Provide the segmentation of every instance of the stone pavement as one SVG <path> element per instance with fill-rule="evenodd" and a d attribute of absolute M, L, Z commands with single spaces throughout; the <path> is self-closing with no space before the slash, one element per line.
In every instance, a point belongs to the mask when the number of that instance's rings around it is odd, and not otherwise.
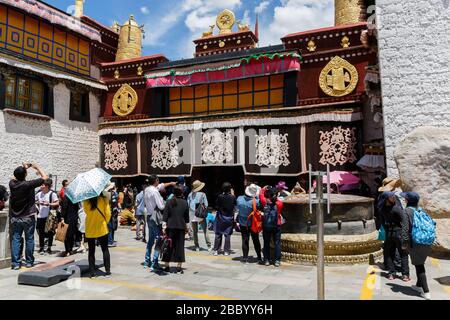
<path fill-rule="evenodd" d="M 220 299 L 253 299 L 271 300 L 316 299 L 316 267 L 306 266 L 283 263 L 280 268 L 261 266 L 255 263 L 245 265 L 240 262 L 240 234 L 234 234 L 232 240 L 232 247 L 235 251 L 229 258 L 222 255 L 215 257 L 206 251 L 196 252 L 191 250 L 192 242 L 186 242 L 186 260 L 184 274 L 155 274 L 143 268 L 142 264 L 145 252 L 145 244 L 134 240 L 135 233 L 121 227 L 116 234 L 118 247 L 110 249 L 112 265 L 112 277 L 106 278 L 101 276 L 92 280 L 86 277 L 73 279 L 48 288 L 17 285 L 17 272 L 10 269 L 0 270 L 0 299 L 54 299 L 58 300 L 89 299 L 121 300 L 128 299 L 164 300 L 203 299 L 211 300 Z M 401 280 L 387 281 L 380 269 L 365 265 L 354 266 L 326 266 L 326 298 L 352 300 L 364 299 L 401 300 L 423 300 L 409 287 L 415 280 L 415 272 L 412 267 L 412 283 L 405 284 Z M 427 270 L 430 289 L 433 299 L 450 300 L 450 287 L 448 281 L 450 274 L 450 261 L 444 260 L 428 259 Z M 36 255 L 37 262 L 47 262 L 59 259 L 55 254 L 51 256 Z M 71 256 L 77 260 L 87 259 L 87 253 Z M 441 284 L 435 279 L 447 277 L 447 287 Z M 60 251 L 64 247 L 57 241 L 53 251 Z M 97 259 L 101 259 L 101 250 L 97 247 L 96 254 Z"/>

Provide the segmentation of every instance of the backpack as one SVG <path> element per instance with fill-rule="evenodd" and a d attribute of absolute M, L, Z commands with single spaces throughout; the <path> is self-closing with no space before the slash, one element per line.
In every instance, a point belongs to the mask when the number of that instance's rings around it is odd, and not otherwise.
<path fill-rule="evenodd" d="M 267 204 L 264 208 L 264 218 L 263 225 L 264 229 L 274 229 L 278 224 L 278 208 L 276 204 Z"/>
<path fill-rule="evenodd" d="M 263 214 L 259 211 L 257 210 L 256 205 L 256 199 L 253 199 L 253 210 L 250 214 L 247 219 L 247 226 L 250 219 L 252 219 L 251 227 L 250 228 L 253 233 L 260 233 L 263 229 Z"/>
<path fill-rule="evenodd" d="M 413 243 L 417 244 L 426 245 L 433 245 L 435 241 L 436 237 L 436 222 L 432 220 L 432 218 L 421 208 L 417 209 L 413 208 L 413 218 L 412 235 L 412 239 Z"/>

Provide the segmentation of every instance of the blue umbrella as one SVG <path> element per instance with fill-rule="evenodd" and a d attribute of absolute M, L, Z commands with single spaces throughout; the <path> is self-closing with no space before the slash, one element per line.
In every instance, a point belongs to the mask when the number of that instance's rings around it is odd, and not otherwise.
<path fill-rule="evenodd" d="M 97 168 L 87 172 L 79 174 L 75 179 L 75 180 L 70 183 L 65 192 L 65 195 L 74 203 L 78 203 L 82 201 L 94 198 L 100 195 L 102 191 L 106 188 L 110 181 L 112 176 L 107 173 L 104 170 Z"/>

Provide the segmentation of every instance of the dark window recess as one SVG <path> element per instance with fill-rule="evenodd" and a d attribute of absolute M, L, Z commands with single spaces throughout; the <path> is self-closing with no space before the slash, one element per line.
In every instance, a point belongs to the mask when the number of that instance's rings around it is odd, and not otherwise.
<path fill-rule="evenodd" d="M 292 107 L 297 105 L 298 91 L 297 84 L 297 80 L 298 72 L 287 72 L 289 73 L 285 73 L 284 82 L 284 106 L 287 107 Z"/>
<path fill-rule="evenodd" d="M 151 90 L 152 102 L 151 106 L 150 115 L 153 118 L 158 118 L 165 117 L 169 115 L 169 89 L 167 88 L 156 88 Z"/>
<path fill-rule="evenodd" d="M 89 123 L 90 121 L 89 95 L 89 93 L 83 93 L 71 91 L 70 108 L 69 119 L 73 121 L 85 122 Z"/>
<path fill-rule="evenodd" d="M 0 110 L 4 109 L 5 107 L 5 79 L 3 75 L 1 73 L 0 76 Z"/>

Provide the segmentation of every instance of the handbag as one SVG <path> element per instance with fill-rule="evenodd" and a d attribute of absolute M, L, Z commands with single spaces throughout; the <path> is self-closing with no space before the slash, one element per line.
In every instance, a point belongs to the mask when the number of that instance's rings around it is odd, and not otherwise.
<path fill-rule="evenodd" d="M 66 238 L 67 232 L 69 225 L 63 222 L 60 222 L 58 225 L 56 232 L 55 240 L 56 238 L 56 240 L 61 242 L 65 242 Z"/>
<path fill-rule="evenodd" d="M 50 232 L 54 233 L 56 230 L 58 226 L 58 215 L 56 211 L 57 210 L 50 210 L 50 212 L 47 218 L 45 226 L 45 233 L 50 233 Z"/>
<path fill-rule="evenodd" d="M 196 208 L 195 213 L 195 217 L 199 218 L 200 219 L 204 219 L 207 217 L 208 213 L 207 214 L 207 209 L 203 202 L 203 197 L 202 197 L 199 203 Z"/>
<path fill-rule="evenodd" d="M 381 241 L 385 241 L 386 239 L 386 233 L 384 228 L 382 224 L 379 231 L 378 240 Z"/>

